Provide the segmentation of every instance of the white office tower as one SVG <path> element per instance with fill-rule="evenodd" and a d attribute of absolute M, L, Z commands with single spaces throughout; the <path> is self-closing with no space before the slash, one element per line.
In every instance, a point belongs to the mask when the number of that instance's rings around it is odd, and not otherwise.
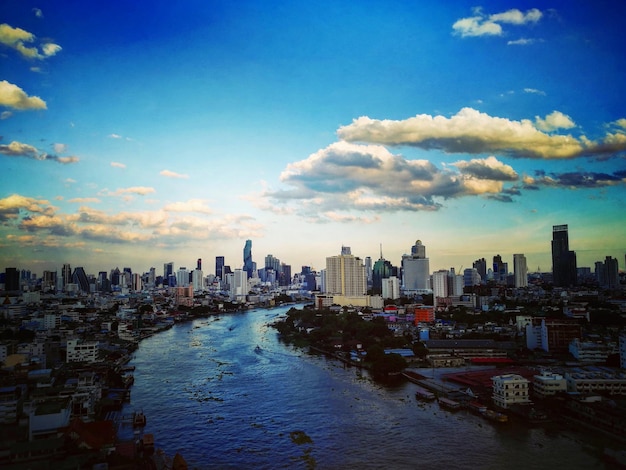
<path fill-rule="evenodd" d="M 402 257 L 402 285 L 405 295 L 424 293 L 430 291 L 430 283 L 429 260 L 426 256 L 425 247 L 420 240 L 417 240 L 415 245 L 411 248 L 411 255 L 405 254 Z"/>
<path fill-rule="evenodd" d="M 193 290 L 196 291 L 202 291 L 204 287 L 203 282 L 203 271 L 199 269 L 195 269 L 197 270 L 192 271 L 192 276 Z"/>
<path fill-rule="evenodd" d="M 432 282 L 434 306 L 437 307 L 437 297 L 443 298 L 448 297 L 449 293 L 448 288 L 449 283 L 448 282 L 449 270 L 440 270 L 433 273 L 432 278 Z"/>
<path fill-rule="evenodd" d="M 514 267 L 515 285 L 516 288 L 528 286 L 528 277 L 527 264 L 526 257 L 522 254 L 513 254 Z"/>
<path fill-rule="evenodd" d="M 361 259 L 350 254 L 350 247 L 342 247 L 342 254 L 337 256 L 326 257 L 326 293 L 339 295 L 349 297 L 366 295 L 367 291 L 367 281 L 365 265 Z"/>
<path fill-rule="evenodd" d="M 227 277 L 230 287 L 230 297 L 231 301 L 243 303 L 246 299 L 246 297 L 249 291 L 248 282 L 248 278 L 247 271 L 240 269 L 236 269 L 234 273 L 228 274 Z"/>
<path fill-rule="evenodd" d="M 187 267 L 181 267 L 177 272 L 176 277 L 177 287 L 185 287 L 189 286 L 189 273 L 186 268 Z"/>
<path fill-rule="evenodd" d="M 399 280 L 396 276 L 392 276 L 388 278 L 382 279 L 382 295 L 383 299 L 390 299 L 394 300 L 400 298 L 400 287 Z"/>

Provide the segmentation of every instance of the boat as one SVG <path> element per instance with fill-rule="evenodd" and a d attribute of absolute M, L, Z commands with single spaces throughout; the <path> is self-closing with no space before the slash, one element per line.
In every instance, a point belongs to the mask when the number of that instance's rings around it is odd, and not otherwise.
<path fill-rule="evenodd" d="M 436 397 L 434 393 L 426 389 L 421 387 L 417 387 L 416 390 L 415 394 L 417 399 L 419 399 L 427 401 L 431 401 L 435 399 Z"/>
<path fill-rule="evenodd" d="M 488 409 L 487 406 L 477 401 L 471 401 L 468 406 L 470 410 L 471 411 L 476 413 L 481 414 L 485 413 Z"/>
<path fill-rule="evenodd" d="M 439 405 L 444 408 L 450 410 L 457 410 L 461 408 L 461 403 L 458 402 L 444 397 L 438 399 Z"/>
<path fill-rule="evenodd" d="M 147 420 L 147 419 L 145 415 L 142 411 L 138 412 L 134 412 L 132 418 L 133 427 L 142 427 L 146 426 Z"/>
<path fill-rule="evenodd" d="M 483 415 L 485 418 L 491 421 L 499 423 L 503 423 L 508 422 L 508 417 L 506 414 L 495 411 L 490 409 L 486 409 Z"/>

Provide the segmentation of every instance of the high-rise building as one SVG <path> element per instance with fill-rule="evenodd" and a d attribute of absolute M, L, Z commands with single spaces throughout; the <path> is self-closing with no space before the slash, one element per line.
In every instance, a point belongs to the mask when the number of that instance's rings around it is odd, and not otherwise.
<path fill-rule="evenodd" d="M 174 274 L 174 262 L 164 263 L 164 273 L 163 275 L 164 283 L 170 279 L 170 276 Z"/>
<path fill-rule="evenodd" d="M 380 254 L 380 258 L 374 264 L 372 272 L 372 294 L 378 295 L 382 294 L 382 288 L 383 280 L 388 278 L 392 276 L 394 270 L 392 265 L 389 261 L 384 259 L 382 252 L 382 245 L 381 247 Z"/>
<path fill-rule="evenodd" d="M 577 281 L 576 262 L 576 253 L 569 250 L 568 229 L 568 225 L 557 225 L 553 226 L 553 234 L 551 246 L 552 248 L 552 261 L 553 285 L 560 287 L 567 287 L 576 285 Z"/>
<path fill-rule="evenodd" d="M 7 267 L 5 270 L 5 291 L 18 291 L 20 288 L 20 274 L 17 268 Z"/>
<path fill-rule="evenodd" d="M 466 268 L 463 273 L 464 283 L 464 287 L 471 287 L 475 286 L 480 285 L 481 281 L 481 277 L 478 272 L 477 268 Z"/>
<path fill-rule="evenodd" d="M 197 259 L 197 264 L 196 269 L 198 270 L 202 270 L 202 259 L 200 258 Z"/>
<path fill-rule="evenodd" d="M 203 272 L 201 269 L 197 269 L 192 272 L 192 278 L 193 290 L 196 291 L 200 291 L 204 289 L 204 285 L 203 283 L 204 279 Z"/>
<path fill-rule="evenodd" d="M 498 283 L 506 283 L 507 279 L 508 271 L 508 264 L 503 262 L 501 256 L 498 254 L 493 257 L 493 276 L 494 280 Z"/>
<path fill-rule="evenodd" d="M 176 275 L 176 286 L 181 287 L 185 287 L 189 286 L 189 273 L 186 268 L 187 267 L 180 267 Z"/>
<path fill-rule="evenodd" d="M 613 289 L 619 286 L 619 273 L 618 260 L 606 255 L 605 262 L 595 262 L 595 269 L 596 279 L 599 285 L 609 289 Z"/>
<path fill-rule="evenodd" d="M 365 266 L 362 260 L 358 257 L 351 255 L 349 247 L 342 247 L 342 254 L 337 256 L 326 257 L 326 293 L 340 295 L 348 297 L 363 296 L 367 294 L 367 286 Z"/>
<path fill-rule="evenodd" d="M 367 285 L 368 289 L 372 287 L 373 279 L 373 269 L 372 260 L 370 256 L 366 256 L 364 264 L 365 264 L 366 271 Z"/>
<path fill-rule="evenodd" d="M 487 279 L 487 264 L 485 258 L 482 258 L 475 261 L 474 260 L 473 266 L 477 271 L 483 282 Z"/>
<path fill-rule="evenodd" d="M 224 280 L 224 274 L 223 269 L 225 264 L 225 260 L 224 256 L 216 256 L 215 267 L 215 273 L 216 277 L 220 278 L 220 280 Z"/>
<path fill-rule="evenodd" d="M 395 276 L 391 276 L 382 280 L 382 294 L 383 299 L 390 299 L 394 300 L 399 298 L 400 294 L 399 279 Z"/>
<path fill-rule="evenodd" d="M 448 297 L 449 293 L 449 284 L 448 280 L 449 272 L 448 270 L 440 270 L 433 273 L 432 278 L 432 285 L 434 306 L 437 307 L 437 298 L 443 298 Z"/>
<path fill-rule="evenodd" d="M 230 300 L 237 302 L 244 302 L 248 293 L 248 279 L 247 274 L 244 270 L 240 269 L 235 269 L 235 272 L 227 274 L 227 282 L 230 288 Z"/>
<path fill-rule="evenodd" d="M 72 273 L 70 264 L 65 263 L 67 264 L 63 264 L 62 272 L 63 288 L 65 288 L 68 284 L 72 282 Z"/>
<path fill-rule="evenodd" d="M 526 257 L 522 254 L 513 254 L 514 269 L 515 283 L 515 287 L 528 287 L 528 274 Z"/>
<path fill-rule="evenodd" d="M 85 271 L 83 267 L 75 267 L 72 277 L 72 283 L 77 284 L 82 292 L 86 293 L 90 293 L 90 284 L 87 276 Z"/>
<path fill-rule="evenodd" d="M 243 270 L 247 273 L 247 277 L 249 278 L 253 277 L 254 267 L 252 257 L 252 240 L 246 240 L 245 245 L 243 251 Z"/>
<path fill-rule="evenodd" d="M 421 293 L 430 290 L 430 283 L 429 260 L 426 256 L 426 251 L 425 247 L 420 240 L 416 240 L 416 244 L 412 246 L 410 255 L 404 254 L 402 257 L 402 285 L 405 295 Z"/>

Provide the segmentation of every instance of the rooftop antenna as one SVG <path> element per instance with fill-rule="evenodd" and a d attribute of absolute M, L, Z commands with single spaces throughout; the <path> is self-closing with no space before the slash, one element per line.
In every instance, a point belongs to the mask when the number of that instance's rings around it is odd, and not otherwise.
<path fill-rule="evenodd" d="M 383 259 L 382 247 L 382 243 L 380 243 L 380 259 Z"/>

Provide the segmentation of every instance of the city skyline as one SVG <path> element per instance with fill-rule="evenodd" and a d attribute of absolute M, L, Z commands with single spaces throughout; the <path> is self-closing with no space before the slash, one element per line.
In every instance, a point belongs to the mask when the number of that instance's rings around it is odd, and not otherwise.
<path fill-rule="evenodd" d="M 38 273 L 71 264 L 92 273 L 125 265 L 142 272 L 169 261 L 192 268 L 199 257 L 211 266 L 219 255 L 234 269 L 243 267 L 242 248 L 251 239 L 257 265 L 269 253 L 295 268 L 323 269 L 326 257 L 339 254 L 341 245 L 350 246 L 355 257 L 377 259 L 381 244 L 384 257 L 397 267 L 418 238 L 427 246 L 431 271 L 471 266 L 473 260 L 499 255 L 512 266 L 514 253 L 525 255 L 528 271 L 552 271 L 552 226 L 568 224 L 570 250 L 576 252 L 578 266 L 589 267 L 611 255 L 623 271 L 626 248 L 626 102 L 621 20 L 626 5 L 553 3 L 550 7 L 510 1 L 480 6 L 469 2 L 395 2 L 288 4 L 277 2 L 187 2 L 183 5 L 138 2 L 122 11 L 110 5 L 8 0 L 0 6 L 0 137 L 0 265 L 28 269 Z"/>

